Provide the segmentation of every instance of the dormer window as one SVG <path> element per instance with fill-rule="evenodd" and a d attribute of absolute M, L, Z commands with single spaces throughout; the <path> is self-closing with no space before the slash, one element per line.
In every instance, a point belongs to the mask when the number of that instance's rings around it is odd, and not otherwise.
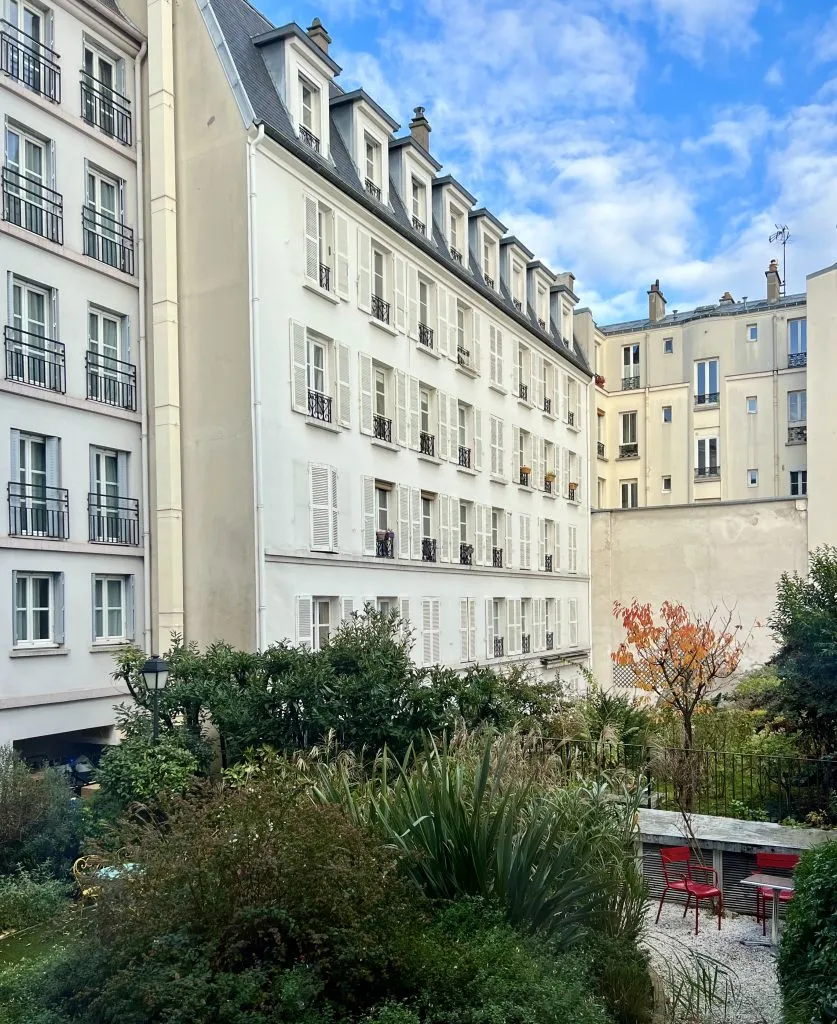
<path fill-rule="evenodd" d="M 542 284 L 538 284 L 536 292 L 536 313 L 539 327 L 543 330 L 547 330 L 548 304 L 548 297 L 546 288 Z"/>
<path fill-rule="evenodd" d="M 483 235 L 482 267 L 484 279 L 489 288 L 495 288 L 496 270 L 495 264 L 496 252 L 496 246 L 494 242 L 488 235 Z"/>
<path fill-rule="evenodd" d="M 377 200 L 381 199 L 382 190 L 381 185 L 381 147 L 379 143 L 366 133 L 365 138 L 365 186 L 367 193 Z"/>
<path fill-rule="evenodd" d="M 413 227 L 422 234 L 426 234 L 426 225 L 427 221 L 426 212 L 426 186 L 415 178 L 411 178 L 412 217 Z"/>
<path fill-rule="evenodd" d="M 524 289 L 524 276 L 523 267 L 515 260 L 512 265 L 512 296 L 515 307 L 522 312 Z"/>
<path fill-rule="evenodd" d="M 315 152 L 320 152 L 320 141 L 318 133 L 320 129 L 320 90 L 302 75 L 299 78 L 300 100 L 301 108 L 299 130 L 300 139 Z"/>
<path fill-rule="evenodd" d="M 450 250 L 452 258 L 461 264 L 463 262 L 462 255 L 462 250 L 464 235 L 462 224 L 462 212 L 452 205 L 450 211 L 449 238 Z"/>

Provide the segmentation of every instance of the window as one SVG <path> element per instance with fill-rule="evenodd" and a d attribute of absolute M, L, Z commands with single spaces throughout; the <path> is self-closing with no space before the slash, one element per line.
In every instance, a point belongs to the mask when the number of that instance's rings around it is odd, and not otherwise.
<path fill-rule="evenodd" d="M 639 361 L 640 357 L 640 347 L 638 343 L 622 347 L 622 386 L 623 390 L 639 387 L 640 373 Z"/>
<path fill-rule="evenodd" d="M 433 499 L 428 496 L 422 495 L 421 500 L 421 519 L 422 537 L 428 539 L 433 536 Z"/>
<path fill-rule="evenodd" d="M 568 601 L 568 642 L 571 648 L 577 646 L 578 642 L 578 600 L 571 597 Z"/>
<path fill-rule="evenodd" d="M 477 659 L 476 642 L 476 600 L 472 598 L 461 598 L 460 603 L 460 637 L 461 641 L 460 654 L 460 661 L 464 663 Z"/>
<path fill-rule="evenodd" d="M 621 508 L 625 509 L 638 507 L 638 480 L 624 480 L 620 481 L 621 501 Z"/>
<path fill-rule="evenodd" d="M 426 666 L 437 664 L 440 659 L 440 598 L 424 598 L 421 603 L 421 640 L 422 664 Z"/>
<path fill-rule="evenodd" d="M 606 478 L 597 478 L 597 490 L 598 508 L 602 508 L 606 507 Z"/>
<path fill-rule="evenodd" d="M 415 178 L 412 178 L 411 183 L 412 216 L 413 226 L 422 233 L 425 233 L 427 221 L 426 202 L 426 186 Z"/>
<path fill-rule="evenodd" d="M 788 321 L 788 367 L 799 367 L 807 365 L 807 322 L 805 318 Z"/>
<path fill-rule="evenodd" d="M 66 536 L 66 495 L 58 491 L 58 439 L 12 430 L 11 435 L 12 469 L 9 491 L 10 531 L 11 535 L 62 538 Z"/>
<path fill-rule="evenodd" d="M 714 477 L 720 473 L 719 456 L 719 437 L 704 437 L 696 439 L 696 477 Z"/>
<path fill-rule="evenodd" d="M 546 329 L 547 321 L 547 310 L 548 302 L 546 289 L 542 284 L 538 283 L 536 290 L 536 312 L 537 318 L 542 329 Z"/>
<path fill-rule="evenodd" d="M 792 470 L 790 473 L 790 492 L 791 496 L 803 496 L 807 495 L 807 470 Z"/>
<path fill-rule="evenodd" d="M 331 614 L 331 598 L 313 597 L 312 602 L 312 623 L 313 627 L 312 636 L 312 650 L 322 650 L 326 644 L 330 634 Z"/>
<path fill-rule="evenodd" d="M 338 547 L 338 473 L 335 467 L 321 464 L 309 463 L 310 546 L 312 550 L 323 551 L 336 551 Z"/>
<path fill-rule="evenodd" d="M 418 310 L 419 324 L 427 327 L 430 322 L 429 299 L 429 292 L 430 286 L 425 280 L 420 278 L 418 286 Z"/>
<path fill-rule="evenodd" d="M 292 320 L 291 325 L 292 388 L 292 407 L 294 411 L 307 415 L 312 422 L 336 423 L 349 427 L 351 418 L 350 354 L 347 346 L 338 344 Z M 368 365 L 368 377 L 363 378 L 369 402 L 365 409 L 370 412 L 372 388 L 372 368 L 370 359 Z"/>
<path fill-rule="evenodd" d="M 500 534 L 500 525 L 503 515 L 503 511 L 493 508 L 491 512 L 491 540 L 492 548 L 497 550 L 502 548 L 502 538 Z"/>
<path fill-rule="evenodd" d="M 42 574 L 14 572 L 14 646 L 19 648 L 55 645 L 59 643 L 55 627 L 56 579 L 55 574 Z"/>
<path fill-rule="evenodd" d="M 469 540 L 469 503 L 465 501 L 459 501 L 459 536 L 460 544 L 467 544 Z"/>
<path fill-rule="evenodd" d="M 307 340 L 307 383 L 309 390 L 321 395 L 327 395 L 326 364 L 326 347 L 324 342 L 309 333 Z"/>
<path fill-rule="evenodd" d="M 462 223 L 463 216 L 462 211 L 452 204 L 449 211 L 449 243 L 452 257 L 461 264 L 462 262 L 462 252 L 465 242 L 465 238 Z"/>
<path fill-rule="evenodd" d="M 747 414 L 756 414 L 758 410 L 758 401 L 757 396 L 748 396 L 746 399 L 746 408 Z"/>
<path fill-rule="evenodd" d="M 717 404 L 719 400 L 719 386 L 718 359 L 701 360 L 696 363 L 695 376 L 696 404 L 700 405 L 709 404 Z"/>
<path fill-rule="evenodd" d="M 629 411 L 631 412 L 620 413 L 620 437 L 619 458 L 634 457 L 638 455 L 637 428 L 637 411 Z"/>
<path fill-rule="evenodd" d="M 89 168 L 86 177 L 86 200 L 83 217 L 84 255 L 133 275 L 133 234 L 131 230 L 123 226 L 123 182 L 94 169 Z"/>
<path fill-rule="evenodd" d="M 663 422 L 666 423 L 672 423 L 672 406 L 662 406 Z"/>
<path fill-rule="evenodd" d="M 504 605 L 505 603 L 503 599 L 494 599 L 491 603 L 491 614 L 490 631 L 493 638 L 493 649 L 489 649 L 488 654 L 489 657 L 501 657 L 503 654 L 503 642 L 502 625 L 504 617 Z"/>
<path fill-rule="evenodd" d="M 389 524 L 390 520 L 390 498 L 391 492 L 388 488 L 376 485 L 375 489 L 376 511 L 376 529 L 379 531 L 388 531 L 390 528 Z"/>
<path fill-rule="evenodd" d="M 758 325 L 754 323 L 746 325 L 746 337 L 748 342 L 754 342 L 758 340 Z"/>
<path fill-rule="evenodd" d="M 483 275 L 485 280 L 489 287 L 494 288 L 496 277 L 495 265 L 496 243 L 487 233 L 483 233 L 482 264 Z"/>
<path fill-rule="evenodd" d="M 3 217 L 8 221 L 60 244 L 63 240 L 60 198 L 51 191 L 54 169 L 49 158 L 49 148 L 45 141 L 16 127 L 7 126 L 5 134 L 4 207 Z"/>
<path fill-rule="evenodd" d="M 65 389 L 65 366 L 63 345 L 48 342 L 55 332 L 53 298 L 53 292 L 18 278 L 12 278 L 10 318 L 9 328 L 6 333 L 6 377 L 11 380 L 63 393 Z"/>
<path fill-rule="evenodd" d="M 82 116 L 88 123 L 96 126 L 108 135 L 127 145 L 132 143 L 130 106 L 127 99 L 121 94 L 124 90 L 124 62 L 99 51 L 87 43 L 84 47 L 81 85 L 82 107 Z"/>
<path fill-rule="evenodd" d="M 545 646 L 546 650 L 553 650 L 559 645 L 560 639 L 555 636 L 555 598 L 546 598 L 544 604 L 544 618 Z"/>
<path fill-rule="evenodd" d="M 663 339 L 663 346 L 664 354 L 673 354 L 673 337 L 668 337 Z"/>
<path fill-rule="evenodd" d="M 662 490 L 665 494 L 671 492 L 671 476 L 662 476 Z"/>
<path fill-rule="evenodd" d="M 375 367 L 375 412 L 378 417 L 386 417 L 387 409 L 387 375 L 384 369 Z"/>
<path fill-rule="evenodd" d="M 300 74 L 299 79 L 300 103 L 300 123 L 303 130 L 301 134 L 306 142 L 311 145 L 312 141 L 319 143 L 320 123 L 320 90 L 304 76 Z"/>
<path fill-rule="evenodd" d="M 52 100 L 59 100 L 57 67 L 51 62 L 58 57 L 44 45 L 51 42 L 49 17 L 34 5 L 17 0 L 9 0 L 6 12 L 11 39 L 3 39 L 3 70 L 36 92 L 42 92 Z M 30 50 L 44 60 L 32 59 L 29 55 Z"/>
<path fill-rule="evenodd" d="M 365 174 L 367 191 L 380 198 L 382 182 L 381 163 L 381 147 L 377 141 L 365 133 Z"/>
<path fill-rule="evenodd" d="M 457 354 L 463 354 L 468 351 L 467 344 L 468 339 L 467 332 L 468 308 L 457 300 L 456 309 L 456 327 L 457 349 Z"/>
<path fill-rule="evenodd" d="M 132 616 L 132 607 L 131 593 L 133 578 L 124 576 L 93 576 L 93 635 L 94 643 L 109 643 L 128 640 L 132 636 L 133 628 L 130 620 Z"/>
<path fill-rule="evenodd" d="M 127 354 L 124 350 L 124 323 L 123 318 L 89 306 L 88 314 L 87 387 L 87 397 L 108 404 L 131 409 L 136 409 L 136 369 L 124 361 Z"/>
<path fill-rule="evenodd" d="M 523 268 L 519 262 L 513 260 L 512 269 L 512 296 L 515 306 L 520 310 L 522 310 L 524 291 L 523 279 L 524 281 Z"/>
<path fill-rule="evenodd" d="M 807 394 L 806 390 L 788 391 L 788 423 L 802 423 L 806 422 L 807 414 L 807 402 L 806 398 Z"/>
<path fill-rule="evenodd" d="M 571 573 L 577 573 L 578 554 L 577 535 L 577 527 L 574 525 L 569 525 L 568 530 L 568 571 Z"/>
<path fill-rule="evenodd" d="M 431 400 L 430 391 L 425 387 L 421 387 L 419 391 L 420 407 L 420 429 L 422 433 L 431 434 L 430 412 L 431 408 Z"/>
<path fill-rule="evenodd" d="M 748 487 L 754 487 L 758 486 L 758 469 L 747 469 L 747 479 Z"/>
<path fill-rule="evenodd" d="M 468 432 L 467 428 L 468 416 L 468 408 L 464 403 L 459 403 L 457 412 L 458 418 L 457 422 L 458 432 L 458 443 L 461 448 L 468 448 Z"/>

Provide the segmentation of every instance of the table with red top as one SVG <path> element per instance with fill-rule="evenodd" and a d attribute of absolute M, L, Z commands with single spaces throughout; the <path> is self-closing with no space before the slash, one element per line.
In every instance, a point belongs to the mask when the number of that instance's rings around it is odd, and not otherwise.
<path fill-rule="evenodd" d="M 773 890 L 771 928 L 771 945 L 775 946 L 778 942 L 779 893 L 783 891 L 793 892 L 795 887 L 794 878 L 787 876 L 773 875 L 762 873 L 755 873 L 742 879 L 740 884 L 754 888 L 765 888 Z"/>

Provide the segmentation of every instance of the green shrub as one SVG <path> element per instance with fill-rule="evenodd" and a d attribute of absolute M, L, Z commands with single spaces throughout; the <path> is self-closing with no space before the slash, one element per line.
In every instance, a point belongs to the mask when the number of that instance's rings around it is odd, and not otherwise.
<path fill-rule="evenodd" d="M 805 852 L 795 873 L 796 882 L 794 898 L 788 905 L 786 923 L 780 947 L 778 967 L 786 1024 L 804 1024 L 837 1019 L 837 842 L 827 842 Z"/>
<path fill-rule="evenodd" d="M 53 918 L 70 894 L 70 884 L 52 878 L 35 875 L 23 869 L 13 875 L 0 876 L 0 933 L 32 926 L 44 922 Z"/>
<path fill-rule="evenodd" d="M 200 765 L 198 757 L 188 746 L 179 732 L 169 732 L 161 735 L 159 743 L 153 743 L 144 735 L 129 736 L 120 744 L 109 749 L 103 756 L 97 770 L 96 778 L 105 794 L 115 798 L 125 805 L 135 802 L 145 802 L 165 792 L 182 793 L 192 784 Z"/>

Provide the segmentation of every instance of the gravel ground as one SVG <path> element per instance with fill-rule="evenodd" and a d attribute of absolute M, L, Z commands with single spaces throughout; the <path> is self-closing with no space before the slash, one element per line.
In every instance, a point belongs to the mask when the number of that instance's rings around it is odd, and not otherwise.
<path fill-rule="evenodd" d="M 692 910 L 684 921 L 681 906 L 668 902 L 664 905 L 659 925 L 653 924 L 658 904 L 649 903 L 648 919 L 650 923 L 648 945 L 657 970 L 673 958 L 684 960 L 694 953 L 714 958 L 727 966 L 733 975 L 735 998 L 715 1018 L 735 1024 L 781 1024 L 781 1001 L 776 972 L 776 956 L 772 949 L 742 945 L 741 939 L 761 939 L 761 925 L 756 923 L 754 917 L 740 916 L 729 913 L 723 918 L 721 932 L 717 931 L 717 918 L 711 918 L 707 904 L 706 915 L 701 907 L 699 936 L 694 936 L 694 914 Z"/>

